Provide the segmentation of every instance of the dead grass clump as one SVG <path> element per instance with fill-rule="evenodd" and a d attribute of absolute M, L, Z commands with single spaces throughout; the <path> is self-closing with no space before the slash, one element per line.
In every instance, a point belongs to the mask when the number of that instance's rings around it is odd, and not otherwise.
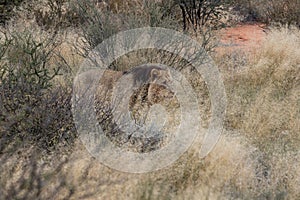
<path fill-rule="evenodd" d="M 282 142 L 286 139 L 287 146 L 298 148 L 300 143 L 299 128 L 300 113 L 299 110 L 300 83 L 300 58 L 300 32 L 295 30 L 284 29 L 278 30 L 273 30 L 267 38 L 262 48 L 254 59 L 253 64 L 242 77 L 249 76 L 245 79 L 239 79 L 246 82 L 247 87 L 253 88 L 257 89 L 247 111 L 246 111 L 244 120 L 241 124 L 244 131 L 251 133 L 254 137 L 258 137 L 257 140 L 261 145 L 266 144 L 262 138 L 269 140 L 268 144 L 274 144 L 275 141 Z"/>
<path fill-rule="evenodd" d="M 255 149 L 247 146 L 242 137 L 237 135 L 233 136 L 227 135 L 221 139 L 212 153 L 202 161 L 197 157 L 198 147 L 194 146 L 189 152 L 184 155 L 171 167 L 148 175 L 146 180 L 142 180 L 136 194 L 138 199 L 206 199 L 217 199 L 225 197 L 231 198 L 240 197 L 249 193 L 255 182 L 255 172 L 256 162 L 251 159 L 251 155 Z"/>
<path fill-rule="evenodd" d="M 281 30 L 273 29 L 267 37 L 263 45 L 252 58 L 252 60 L 248 60 L 245 68 L 240 70 L 225 71 L 226 85 L 229 95 L 227 96 L 231 99 L 228 114 L 236 118 L 229 121 L 237 125 L 232 128 L 241 128 L 245 112 L 244 111 L 256 104 L 259 105 L 258 102 L 254 103 L 259 96 L 266 102 L 276 102 L 281 101 L 282 104 L 286 98 L 294 99 L 298 92 L 299 74 L 300 53 L 298 49 L 300 44 L 299 39 L 299 31 L 282 28 Z M 239 108 L 243 108 L 243 110 L 234 109 L 235 105 Z M 297 108 L 293 109 L 290 105 L 288 110 L 297 110 Z M 297 103 L 297 98 L 293 101 Z M 265 95 L 264 99 L 262 95 Z M 238 120 L 235 123 L 234 120 Z"/>
<path fill-rule="evenodd" d="M 261 187 L 257 185 L 252 194 L 259 198 L 271 198 L 292 199 L 297 197 L 299 189 L 298 178 L 293 175 L 298 173 L 297 166 L 299 165 L 300 127 L 300 103 L 299 99 L 300 95 L 300 50 L 300 31 L 295 29 L 280 28 L 271 30 L 262 46 L 248 62 L 247 67 L 241 70 L 226 72 L 226 84 L 229 101 L 226 123 L 227 128 L 237 129 L 244 134 L 253 146 L 257 148 L 259 153 L 257 173 L 258 183 Z"/>

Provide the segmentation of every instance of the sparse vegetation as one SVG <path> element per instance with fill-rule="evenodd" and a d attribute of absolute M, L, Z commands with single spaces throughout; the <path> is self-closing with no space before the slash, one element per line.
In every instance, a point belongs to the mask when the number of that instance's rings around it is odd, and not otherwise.
<path fill-rule="evenodd" d="M 105 1 L 87 0 L 39 0 L 40 3 L 16 1 L 0 1 L 0 79 L 0 199 L 179 199 L 300 199 L 300 59 L 299 0 L 248 1 L 240 0 L 221 1 L 205 0 L 194 1 L 160 0 Z M 146 174 L 128 174 L 112 170 L 91 157 L 78 139 L 71 110 L 72 82 L 82 60 L 87 57 L 90 51 L 108 37 L 120 31 L 149 26 L 158 26 L 185 32 L 198 41 L 208 50 L 216 48 L 209 45 L 213 37 L 203 38 L 207 34 L 218 32 L 225 21 L 220 20 L 227 11 L 227 3 L 231 3 L 238 12 L 249 20 L 267 23 L 269 27 L 260 48 L 246 53 L 229 51 L 219 55 L 218 51 L 213 55 L 223 76 L 228 100 L 224 134 L 213 151 L 204 159 L 197 158 L 201 140 L 196 140 L 189 150 L 168 168 Z M 167 52 L 153 49 L 144 49 L 129 53 L 115 60 L 109 67 L 114 70 L 123 71 L 144 63 L 161 63 L 171 65 L 185 76 L 197 94 L 204 128 L 208 127 L 211 111 L 208 90 L 200 75 L 195 73 L 188 62 Z M 21 9 L 12 9 L 16 6 Z"/>
<path fill-rule="evenodd" d="M 300 6 L 300 2 L 297 0 L 265 0 L 257 1 L 253 0 L 247 1 L 249 0 L 231 0 L 232 4 L 235 6 L 238 11 L 244 15 L 246 21 L 257 21 L 275 25 L 282 25 L 295 26 L 300 27 L 300 14 L 299 10 Z"/>

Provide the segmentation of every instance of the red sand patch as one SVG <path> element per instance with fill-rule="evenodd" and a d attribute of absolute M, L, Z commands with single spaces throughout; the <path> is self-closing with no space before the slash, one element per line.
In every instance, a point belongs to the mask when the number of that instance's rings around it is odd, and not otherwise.
<path fill-rule="evenodd" d="M 242 24 L 235 27 L 228 28 L 221 30 L 220 35 L 220 44 L 217 50 L 218 52 L 239 51 L 239 50 L 244 51 L 252 51 L 259 47 L 261 45 L 262 41 L 265 37 L 266 36 L 265 27 L 263 24 Z"/>

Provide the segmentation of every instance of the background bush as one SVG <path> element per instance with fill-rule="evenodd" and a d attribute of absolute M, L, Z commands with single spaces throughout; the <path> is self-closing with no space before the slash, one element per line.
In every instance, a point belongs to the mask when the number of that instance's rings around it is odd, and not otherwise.
<path fill-rule="evenodd" d="M 74 10 L 76 10 L 77 15 L 81 17 L 84 22 L 81 27 L 82 29 L 83 37 L 89 49 L 85 49 L 89 51 L 95 47 L 103 41 L 103 40 L 120 31 L 124 31 L 129 29 L 145 27 L 149 26 L 154 27 L 162 27 L 174 29 L 176 30 L 178 27 L 178 22 L 172 15 L 164 16 L 164 11 L 165 7 L 161 4 L 150 1 L 134 1 L 129 5 L 122 1 L 121 2 L 115 1 L 111 1 L 110 5 L 115 5 L 106 8 L 108 9 L 100 9 L 96 8 L 94 2 L 90 0 L 86 1 L 76 0 L 78 1 L 73 2 Z M 118 6 L 118 9 L 114 8 Z"/>
<path fill-rule="evenodd" d="M 32 2 L 28 5 L 27 6 L 31 13 L 31 15 L 34 15 L 35 20 L 39 26 L 40 26 L 47 30 L 50 29 L 59 30 L 64 29 L 68 27 L 75 27 L 79 26 L 82 22 L 81 19 L 73 9 L 72 4 L 73 0 L 39 0 L 38 2 L 34 1 L 35 2 Z"/>
<path fill-rule="evenodd" d="M 300 0 L 258 0 L 260 1 L 252 0 L 232 0 L 231 2 L 237 11 L 244 15 L 246 21 L 258 21 L 269 24 L 273 24 L 275 23 L 291 25 L 300 26 Z"/>
<path fill-rule="evenodd" d="M 224 13 L 226 6 L 226 2 L 219 0 L 174 0 L 174 5 L 180 8 L 182 14 L 183 28 L 185 30 L 189 27 L 196 31 L 198 30 L 203 31 L 203 29 L 208 27 L 212 29 L 217 29 L 221 24 L 221 18 Z"/>

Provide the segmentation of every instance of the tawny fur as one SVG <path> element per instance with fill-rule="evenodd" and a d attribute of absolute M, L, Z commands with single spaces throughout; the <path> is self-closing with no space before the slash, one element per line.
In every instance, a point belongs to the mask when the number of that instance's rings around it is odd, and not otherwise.
<path fill-rule="evenodd" d="M 107 137 L 116 144 L 122 146 L 126 146 L 130 148 L 134 148 L 136 151 L 141 152 L 149 151 L 158 147 L 158 143 L 162 141 L 158 141 L 154 138 L 141 141 L 140 139 L 132 138 L 126 138 L 124 133 L 119 131 L 113 119 L 111 109 L 111 102 L 112 92 L 116 83 L 121 77 L 130 73 L 133 75 L 132 84 L 141 85 L 141 87 L 138 87 L 131 96 L 129 104 L 129 109 L 132 115 L 133 121 L 143 121 L 144 116 L 152 105 L 159 103 L 163 105 L 168 105 L 171 100 L 174 100 L 174 93 L 168 89 L 166 84 L 170 81 L 169 71 L 155 66 L 147 68 L 142 66 L 143 67 L 138 67 L 130 71 L 125 72 L 106 70 L 99 82 L 99 85 L 95 95 L 95 108 L 98 120 Z M 135 147 L 139 146 L 138 149 Z M 146 83 L 148 84 L 141 84 Z"/>

